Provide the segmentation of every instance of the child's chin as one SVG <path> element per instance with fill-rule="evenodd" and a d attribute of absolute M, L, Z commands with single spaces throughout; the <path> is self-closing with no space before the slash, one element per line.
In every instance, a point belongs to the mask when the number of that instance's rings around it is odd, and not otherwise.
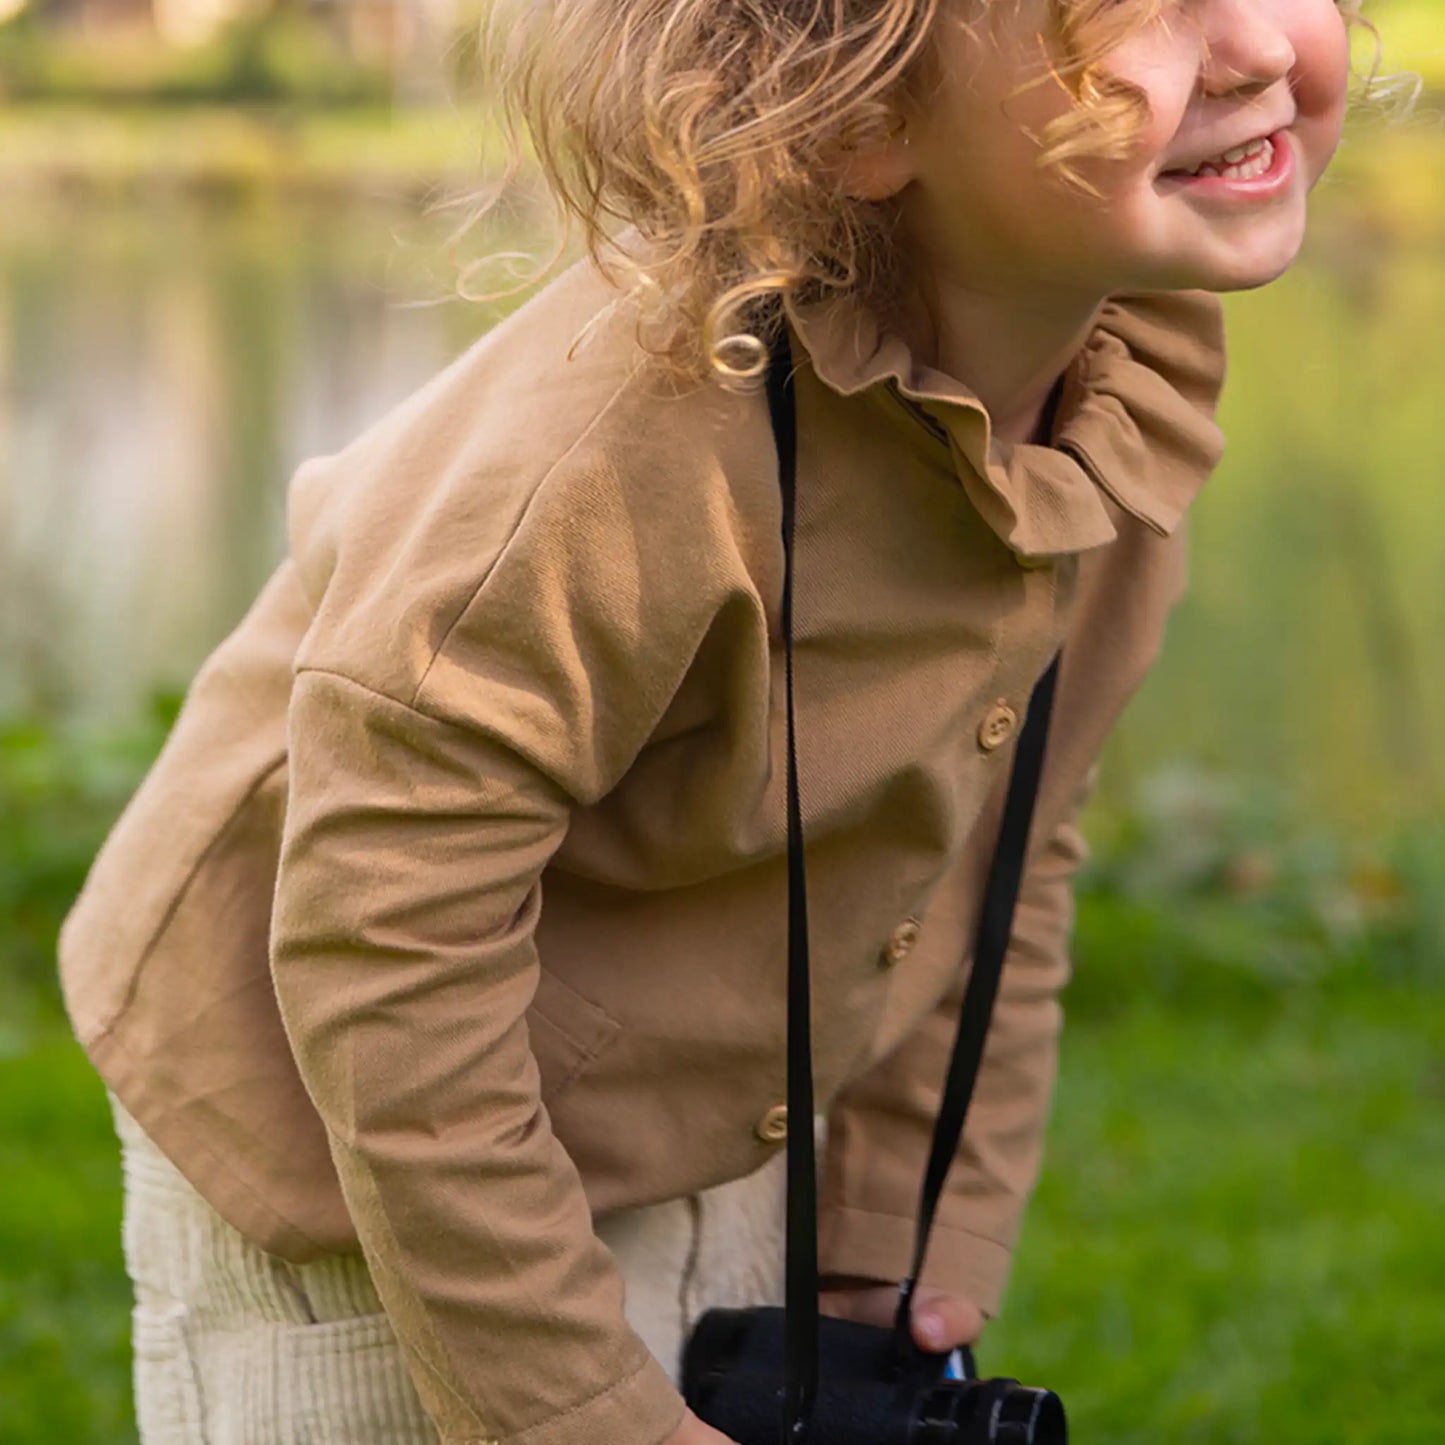
<path fill-rule="evenodd" d="M 1278 280 L 1294 266 L 1300 255 L 1299 245 L 1288 245 L 1275 248 L 1268 253 L 1191 267 L 1181 267 L 1171 282 L 1169 289 L 1195 289 L 1223 294 L 1256 290 Z"/>
<path fill-rule="evenodd" d="M 1281 278 L 1294 266 L 1299 254 L 1297 249 L 1284 257 L 1276 260 L 1267 265 L 1241 268 L 1237 274 L 1224 277 L 1206 288 L 1223 294 L 1256 290 L 1269 285 Z"/>

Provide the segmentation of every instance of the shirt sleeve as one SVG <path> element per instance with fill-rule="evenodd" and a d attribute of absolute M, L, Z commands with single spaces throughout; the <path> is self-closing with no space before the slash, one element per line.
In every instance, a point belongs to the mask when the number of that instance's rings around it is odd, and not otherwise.
<path fill-rule="evenodd" d="M 416 596 L 384 596 L 389 577 L 367 585 L 387 602 L 368 631 L 365 606 L 321 609 L 345 619 L 335 636 L 307 639 L 289 708 L 289 793 L 270 944 L 276 992 L 303 1079 L 323 1121 L 360 1242 L 426 1408 L 449 1445 L 659 1445 L 681 1422 L 685 1402 L 623 1315 L 623 1283 L 610 1252 L 595 1234 L 578 1171 L 550 1127 L 524 1015 L 540 977 L 534 931 L 542 904 L 541 873 L 563 839 L 573 807 L 606 793 L 641 749 L 707 631 L 728 539 L 697 521 L 702 511 L 618 491 L 615 476 L 597 475 L 545 483 L 458 614 L 419 604 Z M 419 653 L 416 687 L 399 696 L 376 677 L 434 629 L 442 645 Z"/>
<path fill-rule="evenodd" d="M 1058 996 L 1070 974 L 1069 944 L 1074 914 L 1073 879 L 1087 852 L 1076 819 L 1090 784 L 1080 786 L 1066 816 L 1031 853 L 1016 908 L 1014 927 L 963 1139 L 940 1198 L 920 1283 L 969 1298 L 991 1317 L 1001 1302 L 1025 1208 L 1038 1176 L 1056 1071 L 1062 1015 Z M 830 1109 L 820 1197 L 819 1272 L 897 1282 L 910 1268 L 921 1187 L 967 979 L 962 970 L 940 1002 L 889 1055 L 839 1093 Z"/>

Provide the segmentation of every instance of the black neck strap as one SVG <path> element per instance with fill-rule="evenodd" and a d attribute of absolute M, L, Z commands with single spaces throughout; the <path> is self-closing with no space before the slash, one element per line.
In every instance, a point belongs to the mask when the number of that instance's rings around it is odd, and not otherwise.
<path fill-rule="evenodd" d="M 785 1288 L 786 1325 L 783 1445 L 806 1445 L 818 1386 L 818 1284 L 816 1177 L 806 885 L 796 752 L 793 686 L 793 572 L 797 442 L 791 356 L 786 320 L 779 316 L 766 382 L 779 463 L 784 554 L 782 618 L 785 652 L 787 736 L 788 919 L 787 1113 L 788 1117 Z M 978 1072 L 1009 940 L 1041 774 L 1059 663 L 1056 657 L 1035 688 L 1014 760 L 1000 833 L 982 902 L 972 965 L 922 1188 L 912 1266 L 900 1289 L 893 1343 L 895 1359 L 901 1363 L 912 1353 L 911 1308 L 939 1198 L 959 1143 Z"/>

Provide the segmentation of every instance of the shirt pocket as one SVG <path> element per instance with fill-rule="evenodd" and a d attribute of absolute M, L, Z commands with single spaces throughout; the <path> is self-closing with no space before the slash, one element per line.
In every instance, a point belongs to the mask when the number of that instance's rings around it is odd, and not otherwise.
<path fill-rule="evenodd" d="M 615 1044 L 621 1032 L 621 1023 L 553 973 L 543 968 L 532 1003 L 526 1014 L 531 1048 L 538 1065 L 541 1083 L 540 1096 L 544 1105 L 554 1099 Z"/>

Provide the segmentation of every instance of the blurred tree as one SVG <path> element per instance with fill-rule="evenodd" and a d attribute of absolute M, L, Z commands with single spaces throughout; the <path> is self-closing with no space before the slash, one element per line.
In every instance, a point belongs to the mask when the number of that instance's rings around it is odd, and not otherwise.
<path fill-rule="evenodd" d="M 154 23 L 151 0 L 30 0 L 29 9 L 45 23 L 55 27 L 89 31 L 116 30 L 137 31 L 154 30 Z"/>
<path fill-rule="evenodd" d="M 452 37 L 458 20 L 455 0 L 277 0 L 323 13 L 330 12 L 340 20 L 347 52 L 359 62 L 391 68 L 397 78 L 398 95 L 410 101 L 439 97 L 445 46 Z"/>
<path fill-rule="evenodd" d="M 163 39 L 178 45 L 200 45 L 211 39 L 219 30 L 241 18 L 264 14 L 272 8 L 271 0 L 151 0 L 156 27 Z"/>
<path fill-rule="evenodd" d="M 459 0 L 0 0 L 0 21 L 25 9 L 40 30 L 73 34 L 85 40 L 154 37 L 167 44 L 187 47 L 207 44 L 232 25 L 276 20 L 282 27 L 321 29 L 332 38 L 339 53 L 365 67 L 391 71 L 396 77 L 398 97 L 411 101 L 441 98 L 445 71 L 445 53 L 463 20 Z"/>

